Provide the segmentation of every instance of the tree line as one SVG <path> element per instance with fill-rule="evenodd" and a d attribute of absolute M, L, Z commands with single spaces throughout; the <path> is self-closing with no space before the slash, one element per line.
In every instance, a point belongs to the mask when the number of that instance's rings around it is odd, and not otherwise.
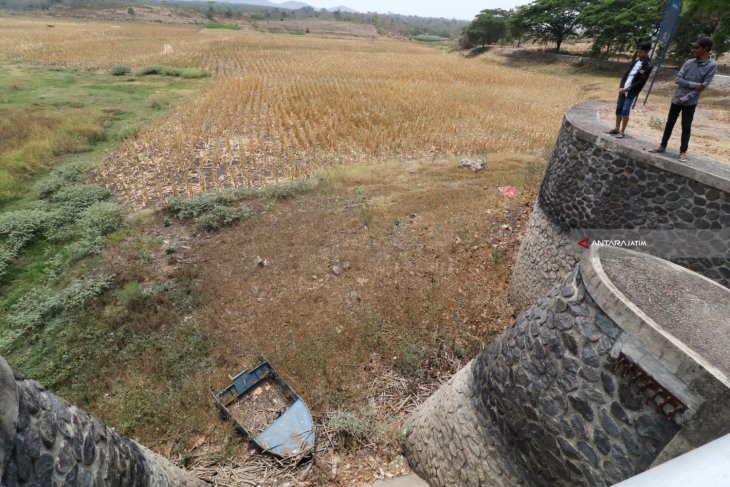
<path fill-rule="evenodd" d="M 594 57 L 606 59 L 611 56 L 631 52 L 639 41 L 652 39 L 658 32 L 667 0 L 536 0 L 512 10 L 494 9 L 483 9 L 465 29 L 461 41 L 462 47 L 510 42 L 519 45 L 526 41 L 554 45 L 559 53 L 563 42 L 569 39 L 587 38 L 592 41 L 590 54 Z M 715 42 L 714 51 L 717 56 L 730 49 L 730 2 L 726 0 L 685 0 L 683 10 L 667 53 L 670 59 L 680 60 L 688 56 L 688 45 L 700 35 L 711 36 Z"/>

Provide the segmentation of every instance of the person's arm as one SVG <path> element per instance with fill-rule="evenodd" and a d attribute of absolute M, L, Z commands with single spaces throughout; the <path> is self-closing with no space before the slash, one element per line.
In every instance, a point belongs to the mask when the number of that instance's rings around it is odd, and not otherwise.
<path fill-rule="evenodd" d="M 683 65 L 675 78 L 675 82 L 678 86 L 691 89 L 696 89 L 697 83 L 690 81 L 684 78 L 687 69 L 689 65 L 693 60 L 687 60 Z"/>
<path fill-rule="evenodd" d="M 715 75 L 717 71 L 718 67 L 718 63 L 714 62 L 716 63 L 713 63 L 709 71 L 706 75 L 703 81 L 700 83 L 701 87 L 700 89 L 704 89 L 708 87 Z"/>

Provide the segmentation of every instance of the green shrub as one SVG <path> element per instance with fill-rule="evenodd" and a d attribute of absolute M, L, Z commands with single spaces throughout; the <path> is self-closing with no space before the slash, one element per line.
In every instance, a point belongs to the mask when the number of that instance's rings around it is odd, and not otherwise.
<path fill-rule="evenodd" d="M 34 186 L 35 192 L 36 190 L 41 198 L 46 198 L 68 184 L 78 182 L 82 176 L 82 171 L 79 167 L 71 165 L 64 166 L 61 166 L 55 169 L 47 176 L 38 181 Z"/>
<path fill-rule="evenodd" d="M 110 69 L 110 73 L 114 76 L 122 76 L 129 75 L 131 72 L 131 67 L 130 67 L 126 65 L 115 65 Z"/>
<path fill-rule="evenodd" d="M 433 35 L 421 34 L 413 37 L 414 40 L 422 42 L 441 42 L 446 41 L 449 39 L 444 37 Z"/>
<path fill-rule="evenodd" d="M 203 78 L 209 76 L 209 72 L 203 68 L 179 68 L 160 65 L 151 65 L 140 69 L 136 72 L 138 76 L 155 75 L 178 77 L 189 79 Z"/>
<path fill-rule="evenodd" d="M 142 68 L 137 71 L 137 75 L 140 76 L 153 75 L 157 75 L 164 74 L 163 71 L 169 69 L 164 66 L 160 65 L 151 65 Z"/>
<path fill-rule="evenodd" d="M 101 201 L 93 204 L 85 209 L 80 213 L 77 225 L 84 236 L 105 236 L 118 230 L 123 226 L 124 222 L 122 215 L 122 207 L 114 202 Z"/>
<path fill-rule="evenodd" d="M 215 231 L 236 221 L 241 218 L 241 213 L 240 209 L 223 206 L 215 206 L 212 210 L 201 215 L 195 219 L 200 229 L 210 231 Z"/>
<path fill-rule="evenodd" d="M 7 271 L 7 270 L 15 259 L 17 255 L 16 251 L 6 245 L 0 244 L 0 279 Z"/>
<path fill-rule="evenodd" d="M 78 309 L 84 306 L 110 286 L 112 279 L 108 276 L 88 276 L 83 278 L 73 280 L 68 286 L 56 293 L 44 288 L 36 288 L 26 294 L 10 308 L 10 312 L 6 317 L 7 324 L 20 332 L 28 330 L 37 330 L 48 324 L 52 318 L 56 321 L 62 320 L 63 316 L 70 311 Z"/>
<path fill-rule="evenodd" d="M 172 279 L 163 282 L 154 288 L 155 294 L 164 296 L 171 301 L 180 312 L 185 313 L 189 313 L 200 304 L 201 296 L 200 291 L 192 280 L 184 279 Z"/>
<path fill-rule="evenodd" d="M 235 30 L 239 30 L 242 28 L 238 25 L 234 24 L 226 24 L 215 22 L 210 22 L 205 25 L 205 28 L 210 29 L 220 29 Z"/>
<path fill-rule="evenodd" d="M 162 209 L 168 214 L 183 220 L 189 220 L 194 219 L 205 213 L 212 211 L 214 208 L 229 204 L 234 200 L 233 196 L 226 194 L 208 194 L 190 198 L 177 198 L 172 200 Z"/>
<path fill-rule="evenodd" d="M 111 193 L 106 189 L 98 185 L 84 184 L 71 184 L 62 187 L 50 196 L 50 201 L 58 205 L 58 210 L 62 216 L 71 220 L 75 220 L 82 211 L 99 202 L 107 200 L 111 197 Z"/>
<path fill-rule="evenodd" d="M 401 342 L 397 364 L 400 371 L 407 376 L 415 376 L 419 371 L 421 363 L 421 351 L 419 345 L 409 337 L 405 337 L 405 339 Z"/>
<path fill-rule="evenodd" d="M 282 200 L 305 194 L 314 190 L 319 184 L 319 179 L 306 179 L 293 182 L 274 184 L 261 187 L 254 190 L 254 195 L 273 199 Z M 251 192 L 248 190 L 242 190 L 242 192 Z"/>
<path fill-rule="evenodd" d="M 104 249 L 105 243 L 105 239 L 100 236 L 88 236 L 78 241 L 73 243 L 68 247 L 69 253 L 69 259 L 70 263 L 77 262 L 91 255 L 100 255 Z M 63 236 L 59 235 L 59 241 Z"/>
<path fill-rule="evenodd" d="M 120 289 L 115 292 L 115 297 L 119 304 L 130 311 L 138 312 L 144 310 L 149 302 L 150 293 L 146 292 L 142 285 L 136 281 L 126 282 Z"/>
<path fill-rule="evenodd" d="M 169 202 L 163 209 L 166 214 L 184 220 L 191 220 L 196 223 L 200 230 L 215 231 L 236 221 L 248 218 L 254 214 L 253 210 L 245 206 L 235 207 L 228 206 L 236 199 L 236 194 L 229 192 L 198 196 L 194 198 L 177 198 Z"/>
<path fill-rule="evenodd" d="M 329 427 L 346 445 L 350 445 L 353 441 L 358 442 L 364 441 L 367 437 L 369 430 L 368 422 L 352 412 L 346 411 L 338 411 L 335 415 L 330 418 L 328 422 Z"/>
<path fill-rule="evenodd" d="M 0 215 L 0 238 L 6 246 L 16 252 L 43 234 L 47 231 L 50 219 L 49 213 L 40 210 L 30 209 L 28 210 L 18 210 Z"/>

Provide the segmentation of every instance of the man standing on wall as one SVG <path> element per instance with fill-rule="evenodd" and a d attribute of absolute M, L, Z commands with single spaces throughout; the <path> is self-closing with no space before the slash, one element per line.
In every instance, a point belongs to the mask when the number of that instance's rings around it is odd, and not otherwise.
<path fill-rule="evenodd" d="M 718 66 L 717 62 L 710 58 L 710 52 L 713 45 L 712 39 L 708 37 L 701 37 L 691 44 L 695 58 L 686 61 L 678 73 L 675 82 L 677 86 L 670 108 L 660 146 L 649 152 L 660 153 L 665 152 L 673 129 L 680 113 L 682 117 L 681 128 L 682 126 L 679 161 L 687 162 L 687 153 L 694 113 L 699 99 L 700 93 L 707 88 L 716 73 Z"/>
<path fill-rule="evenodd" d="M 636 55 L 636 60 L 623 76 L 620 85 L 616 111 L 616 127 L 607 133 L 614 135 L 618 138 L 623 138 L 625 130 L 629 120 L 629 116 L 632 105 L 635 99 L 638 95 L 645 84 L 653 68 L 649 58 L 649 54 L 651 47 L 651 42 L 644 41 L 638 44 Z"/>

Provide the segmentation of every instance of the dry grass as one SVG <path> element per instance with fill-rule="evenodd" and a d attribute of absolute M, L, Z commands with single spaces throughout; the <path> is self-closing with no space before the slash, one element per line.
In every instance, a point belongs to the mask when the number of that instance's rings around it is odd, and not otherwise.
<path fill-rule="evenodd" d="M 218 49 L 185 59 L 186 64 L 207 66 L 220 74 L 210 90 L 178 108 L 172 115 L 149 129 L 120 151 L 100 172 L 101 179 L 129 200 L 143 206 L 159 204 L 162 199 L 229 187 L 254 186 L 311 175 L 325 166 L 338 163 L 370 162 L 392 158 L 416 158 L 509 151 L 530 152 L 551 143 L 565 107 L 581 97 L 580 88 L 562 79 L 528 72 L 516 76 L 513 70 L 444 54 L 429 48 L 401 42 L 302 38 L 293 46 L 289 36 L 242 34 Z"/>
<path fill-rule="evenodd" d="M 25 109 L 0 109 L 0 198 L 7 198 L 22 192 L 22 182 L 30 176 L 47 169 L 58 154 L 90 150 L 93 144 L 104 138 L 104 131 L 97 121 L 85 113 L 74 113 L 72 117 L 66 112 L 56 109 L 33 107 Z"/>
<path fill-rule="evenodd" d="M 314 411 L 318 437 L 314 461 L 295 467 L 265 458 L 239 443 L 231 425 L 215 418 L 215 406 L 192 393 L 180 425 L 165 425 L 161 428 L 137 429 L 143 443 L 173 458 L 181 454 L 186 463 L 199 465 L 198 473 L 228 486 L 258 478 L 262 485 L 351 485 L 408 470 L 399 450 L 399 433 L 403 418 L 438 385 L 471 358 L 483 345 L 511 322 L 511 309 L 507 302 L 507 280 L 544 165 L 535 157 L 517 154 L 491 155 L 483 172 L 473 173 L 458 166 L 457 160 L 394 162 L 370 166 L 340 166 L 325 171 L 316 190 L 287 200 L 250 197 L 242 202 L 256 211 L 256 216 L 213 235 L 189 236 L 193 229 L 177 223 L 165 227 L 161 221 L 150 222 L 148 231 L 179 250 L 168 256 L 161 249 L 153 253 L 147 266 L 164 274 L 187 269 L 205 295 L 203 304 L 189 319 L 200 324 L 216 346 L 210 368 L 187 382 L 193 390 L 221 389 L 230 382 L 229 376 L 256 363 L 258 354 L 265 354 Z M 102 398 L 91 409 L 105 412 L 101 416 L 116 425 L 115 407 L 154 361 L 118 378 L 117 394 Z M 332 418 L 346 410 L 363 422 L 363 434 L 348 443 L 334 427 Z M 205 444 L 192 450 L 176 438 L 187 435 L 204 435 Z M 510 200 L 499 195 L 497 186 L 515 184 L 518 196 Z M 339 276 L 332 273 L 331 266 L 350 262 Z M 258 255 L 268 264 L 256 265 Z"/>
<path fill-rule="evenodd" d="M 528 153 L 551 144 L 565 108 L 586 96 L 579 86 L 567 79 L 533 72 L 516 72 L 510 68 L 446 54 L 431 48 L 402 41 L 331 39 L 234 31 L 195 31 L 191 26 L 59 22 L 54 30 L 28 19 L 0 31 L 0 50 L 12 59 L 95 67 L 124 63 L 133 66 L 157 63 L 183 67 L 205 67 L 217 76 L 210 89 L 180 106 L 169 116 L 149 128 L 120 150 L 100 172 L 100 179 L 131 202 L 141 206 L 156 205 L 173 196 L 188 195 L 226 187 L 259 186 L 269 182 L 303 177 L 331 164 L 512 151 Z"/>
<path fill-rule="evenodd" d="M 409 169 L 395 163 L 373 167 L 342 168 L 328 175 L 323 187 L 314 193 L 265 208 L 264 215 L 222 232 L 218 238 L 205 241 L 195 254 L 208 299 L 199 317 L 221 343 L 220 356 L 226 358 L 213 375 L 213 382 L 223 386 L 227 374 L 255 362 L 257 353 L 264 353 L 275 364 L 286 364 L 283 371 L 296 390 L 318 411 L 351 397 L 364 397 L 353 384 L 362 383 L 363 366 L 376 351 L 386 364 L 407 373 L 419 374 L 419 365 L 429 360 L 429 353 L 445 343 L 450 350 L 458 341 L 465 354 L 479 350 L 479 339 L 498 333 L 512 318 L 505 294 L 512 254 L 518 246 L 518 234 L 500 225 L 524 225 L 531 196 L 525 189 L 525 156 L 507 156 L 490 161 L 491 169 L 475 174 L 456 168 L 456 163 L 416 163 Z M 498 196 L 497 185 L 516 184 L 520 193 L 515 202 Z M 332 273 L 331 265 L 349 262 L 350 268 L 338 276 Z M 263 267 L 254 264 L 258 255 L 270 263 Z M 367 219 L 361 210 L 366 207 L 373 213 Z"/>

